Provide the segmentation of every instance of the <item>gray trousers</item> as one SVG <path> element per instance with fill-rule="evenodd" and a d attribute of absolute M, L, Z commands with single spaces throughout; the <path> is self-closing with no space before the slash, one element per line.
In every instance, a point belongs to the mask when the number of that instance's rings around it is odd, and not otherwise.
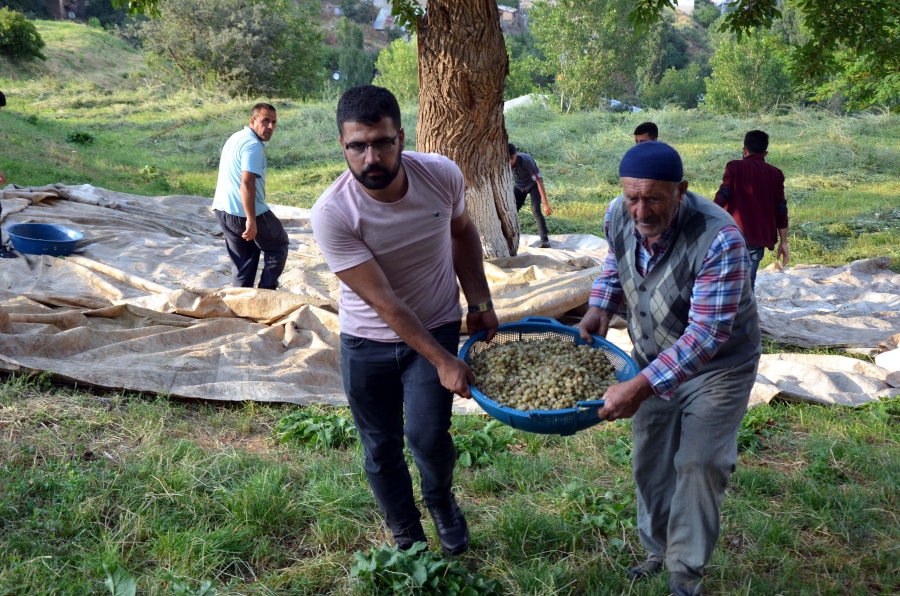
<path fill-rule="evenodd" d="M 736 466 L 738 429 L 746 410 L 758 363 L 758 356 L 736 368 L 702 374 L 679 386 L 670 402 L 654 396 L 643 402 L 633 419 L 633 470 L 637 487 L 638 527 L 641 541 L 647 552 L 664 560 L 669 571 L 700 577 L 714 550 L 720 533 L 720 508 L 728 481 Z"/>

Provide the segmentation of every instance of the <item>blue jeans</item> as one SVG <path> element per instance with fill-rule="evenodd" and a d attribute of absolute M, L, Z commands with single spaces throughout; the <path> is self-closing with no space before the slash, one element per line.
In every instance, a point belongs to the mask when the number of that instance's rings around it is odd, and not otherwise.
<path fill-rule="evenodd" d="M 750 271 L 751 289 L 755 291 L 755 282 L 759 265 L 765 254 L 765 247 L 751 245 L 747 245 L 750 259 Z"/>
<path fill-rule="evenodd" d="M 342 377 L 350 408 L 365 451 L 365 469 L 370 486 L 384 514 L 387 527 L 396 534 L 420 522 L 421 515 L 414 499 L 411 476 L 403 452 L 405 435 L 420 473 L 422 493 L 426 506 L 442 506 L 450 500 L 453 473 L 456 461 L 456 450 L 449 431 L 452 411 L 452 393 L 441 385 L 436 367 L 405 343 L 380 342 L 341 333 Z M 431 329 L 431 334 L 449 353 L 456 354 L 459 342 L 461 324 L 457 322 Z M 404 407 L 406 424 L 404 429 Z"/>

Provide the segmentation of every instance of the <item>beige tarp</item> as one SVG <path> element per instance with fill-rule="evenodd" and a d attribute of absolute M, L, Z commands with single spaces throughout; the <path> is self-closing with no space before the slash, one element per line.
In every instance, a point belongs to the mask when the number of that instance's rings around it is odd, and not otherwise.
<path fill-rule="evenodd" d="M 64 259 L 26 255 L 0 262 L 0 370 L 48 371 L 61 378 L 92 385 L 208 399 L 345 403 L 340 377 L 336 276 L 330 273 L 312 236 L 307 209 L 272 206 L 290 236 L 290 252 L 280 291 L 230 288 L 230 263 L 208 198 L 186 196 L 142 197 L 91 187 L 54 185 L 41 188 L 8 188 L 2 193 L 3 224 L 30 222 L 56 223 L 82 231 L 85 237 L 73 255 Z M 605 250 L 605 241 L 589 236 L 566 236 L 555 239 L 558 248 L 542 251 L 524 246 L 522 256 L 485 263 L 499 317 L 506 323 L 530 315 L 557 317 L 585 303 Z"/>
<path fill-rule="evenodd" d="M 41 188 L 8 188 L 2 193 L 3 223 L 32 222 L 59 223 L 86 234 L 74 255 L 65 259 L 25 255 L 0 261 L 0 370 L 47 371 L 61 378 L 97 386 L 221 400 L 345 403 L 340 376 L 336 278 L 328 271 L 310 231 L 308 210 L 274 206 L 290 237 L 290 252 L 280 291 L 230 288 L 230 266 L 209 199 L 189 196 L 141 197 L 92 187 L 54 185 Z M 891 349 L 900 335 L 898 276 L 887 270 L 885 261 L 873 259 L 838 269 L 796 267 L 786 273 L 761 271 L 758 286 L 763 327 L 771 336 L 803 345 L 839 336 L 846 346 Z M 558 317 L 585 305 L 606 253 L 606 242 L 592 235 L 553 236 L 553 249 L 539 249 L 537 237 L 523 236 L 519 257 L 486 261 L 485 267 L 501 323 L 532 316 Z M 862 395 L 876 398 L 888 390 L 890 378 L 880 373 L 831 370 L 822 363 L 804 363 L 815 370 L 799 380 L 787 373 L 799 370 L 796 362 L 782 369 L 761 367 L 755 394 L 761 402 L 779 393 L 789 398 L 832 403 L 860 403 Z M 840 376 L 850 373 L 870 380 L 875 384 L 850 386 Z M 612 340 L 629 349 L 628 333 L 621 329 L 611 331 Z M 831 380 L 809 384 L 814 372 Z M 852 342 L 842 324 L 855 330 Z M 788 296 L 779 300 L 777 287 Z"/>
<path fill-rule="evenodd" d="M 889 270 L 890 258 L 884 257 L 857 261 L 842 267 L 798 265 L 781 272 L 774 266 L 759 272 L 756 287 L 758 305 L 763 333 L 778 341 L 807 348 L 822 347 L 876 349 L 893 335 L 900 332 L 900 275 Z"/>

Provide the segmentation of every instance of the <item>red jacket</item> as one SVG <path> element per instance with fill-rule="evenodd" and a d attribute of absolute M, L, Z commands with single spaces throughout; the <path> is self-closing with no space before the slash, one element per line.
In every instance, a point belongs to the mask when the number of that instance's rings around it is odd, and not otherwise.
<path fill-rule="evenodd" d="M 713 201 L 724 208 L 732 215 L 743 234 L 748 245 L 765 247 L 773 250 L 778 236 L 777 230 L 788 228 L 788 213 L 784 190 L 784 175 L 780 169 L 765 162 L 765 156 L 761 154 L 751 154 L 740 160 L 730 161 L 726 167 L 722 184 Z"/>

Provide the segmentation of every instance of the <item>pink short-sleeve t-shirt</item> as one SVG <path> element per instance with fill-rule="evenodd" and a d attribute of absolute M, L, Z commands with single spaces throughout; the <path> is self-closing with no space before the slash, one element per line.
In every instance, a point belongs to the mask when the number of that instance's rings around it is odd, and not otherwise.
<path fill-rule="evenodd" d="M 374 258 L 384 273 L 395 295 L 413 311 L 427 329 L 461 320 L 462 312 L 459 302 L 459 291 L 452 259 L 450 220 L 465 212 L 464 181 L 461 171 L 453 161 L 441 155 L 403 151 L 402 160 L 408 182 L 408 193 L 395 203 L 378 202 L 366 193 L 347 169 L 319 198 L 312 209 L 311 222 L 315 238 L 331 271 L 338 273 Z M 341 283 L 339 317 L 342 332 L 355 336 L 384 342 L 399 342 L 400 338 L 381 317 L 345 284 Z"/>

